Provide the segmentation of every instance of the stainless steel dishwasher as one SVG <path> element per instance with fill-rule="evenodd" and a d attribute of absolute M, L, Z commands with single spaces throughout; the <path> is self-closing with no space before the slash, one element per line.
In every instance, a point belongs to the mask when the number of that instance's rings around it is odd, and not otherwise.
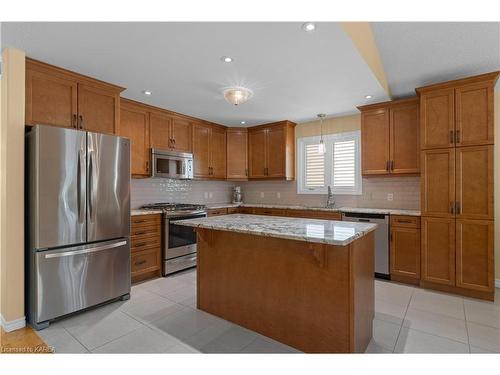
<path fill-rule="evenodd" d="M 346 212 L 342 214 L 342 220 L 344 221 L 368 223 L 374 223 L 378 225 L 375 231 L 375 277 L 387 279 L 390 279 L 389 262 L 389 215 L 368 213 L 350 213 Z"/>

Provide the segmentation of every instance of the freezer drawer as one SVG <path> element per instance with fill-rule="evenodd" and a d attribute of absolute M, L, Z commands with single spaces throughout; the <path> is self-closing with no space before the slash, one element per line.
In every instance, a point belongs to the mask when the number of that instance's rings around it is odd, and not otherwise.
<path fill-rule="evenodd" d="M 35 252 L 34 257 L 36 271 L 35 288 L 31 290 L 35 303 L 31 306 L 35 311 L 30 312 L 30 322 L 38 324 L 130 293 L 131 280 L 130 269 L 130 246 L 128 237 L 116 240 L 54 250 Z"/>

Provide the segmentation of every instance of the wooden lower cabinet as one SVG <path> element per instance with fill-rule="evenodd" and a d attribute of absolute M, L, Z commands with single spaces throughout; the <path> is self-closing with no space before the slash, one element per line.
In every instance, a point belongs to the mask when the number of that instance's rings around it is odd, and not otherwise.
<path fill-rule="evenodd" d="M 131 269 L 132 283 L 145 280 L 151 278 L 161 276 L 161 214 L 153 214 L 149 215 L 144 215 L 132 216 L 131 221 Z"/>
<path fill-rule="evenodd" d="M 447 218 L 421 217 L 421 260 L 422 264 L 421 273 L 421 280 L 439 284 L 455 286 L 455 218 Z"/>
<path fill-rule="evenodd" d="M 490 292 L 494 291 L 494 269 L 493 252 L 494 230 L 494 222 L 487 220 L 477 220 L 457 219 L 456 224 L 456 286 L 463 288 L 481 291 Z"/>
<path fill-rule="evenodd" d="M 398 281 L 408 282 L 418 284 L 420 279 L 420 261 L 421 257 L 420 236 L 420 218 L 416 217 L 395 216 L 391 216 L 390 252 L 390 271 L 391 279 Z"/>

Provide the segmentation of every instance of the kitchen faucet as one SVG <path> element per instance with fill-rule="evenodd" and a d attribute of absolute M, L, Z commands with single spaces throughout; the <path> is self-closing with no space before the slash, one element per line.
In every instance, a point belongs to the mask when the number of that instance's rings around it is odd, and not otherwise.
<path fill-rule="evenodd" d="M 335 201 L 334 197 L 332 193 L 331 186 L 328 186 L 328 192 L 326 206 L 328 208 L 333 208 L 335 205 Z"/>

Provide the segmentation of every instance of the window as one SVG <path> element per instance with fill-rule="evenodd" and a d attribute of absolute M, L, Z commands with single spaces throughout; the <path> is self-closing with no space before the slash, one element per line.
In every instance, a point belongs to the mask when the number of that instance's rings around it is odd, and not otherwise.
<path fill-rule="evenodd" d="M 339 194 L 360 195 L 362 188 L 361 183 L 360 152 L 360 131 L 356 131 L 322 136 L 326 147 L 326 153 L 321 155 L 318 151 L 320 137 L 312 137 L 302 138 L 297 141 L 298 157 L 298 194 L 327 194 L 327 186 L 331 186 L 333 194 Z"/>

